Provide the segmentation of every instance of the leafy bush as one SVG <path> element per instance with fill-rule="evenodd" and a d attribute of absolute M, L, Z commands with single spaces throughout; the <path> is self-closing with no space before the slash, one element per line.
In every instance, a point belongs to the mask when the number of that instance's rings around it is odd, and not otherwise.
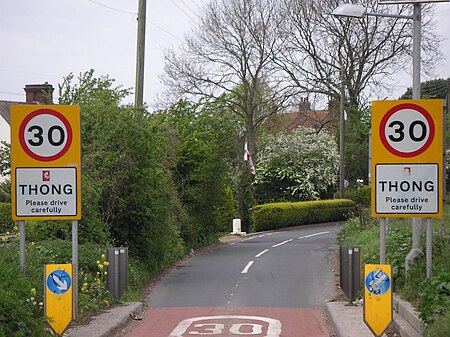
<path fill-rule="evenodd" d="M 287 134 L 282 133 L 275 135 L 269 135 L 260 143 L 255 165 L 256 169 L 255 183 L 256 199 L 261 203 L 289 201 L 293 202 L 299 201 L 323 199 L 329 197 L 338 180 L 338 171 L 339 157 L 334 137 L 325 131 L 318 132 L 313 129 L 300 127 Z"/>
<path fill-rule="evenodd" d="M 0 203 L 4 202 L 7 203 L 11 203 L 11 179 L 8 179 L 0 183 Z"/>
<path fill-rule="evenodd" d="M 336 200 L 328 200 L 288 203 L 275 203 L 255 206 L 253 216 L 253 225 L 255 231 L 259 231 L 275 229 L 283 227 L 297 226 L 307 224 L 345 220 L 354 211 L 355 205 L 351 200 L 342 199 Z"/>
<path fill-rule="evenodd" d="M 371 203 L 371 186 L 360 186 L 362 187 L 346 189 L 345 192 L 345 196 L 346 198 L 352 200 L 359 207 L 370 207 Z"/>
<path fill-rule="evenodd" d="M 22 273 L 19 269 L 18 242 L 0 245 L 0 337 L 19 337 L 34 336 L 38 337 L 51 336 L 44 331 L 46 326 L 43 315 L 42 306 L 44 290 L 42 281 L 44 264 L 63 263 L 71 263 L 72 246 L 70 241 L 58 240 L 51 240 L 27 244 L 26 249 L 26 272 Z M 90 243 L 79 245 L 79 313 L 82 317 L 93 312 L 104 309 L 111 303 L 111 296 L 105 286 L 105 279 L 106 263 L 104 253 L 106 247 Z M 151 276 L 142 261 L 130 256 L 129 260 L 128 289 L 122 299 L 141 300 L 140 290 L 146 285 Z"/>
<path fill-rule="evenodd" d="M 185 100 L 180 100 L 167 109 L 154 117 L 158 120 L 157 124 L 166 126 L 170 135 L 171 148 L 176 150 L 172 171 L 178 194 L 187 216 L 188 224 L 182 223 L 182 230 L 185 238 L 189 238 L 186 246 L 196 246 L 207 242 L 214 237 L 216 232 L 224 229 L 234 216 L 233 194 L 229 188 L 231 173 L 231 155 L 235 137 L 234 131 L 236 122 L 231 119 L 230 113 L 218 104 L 207 102 L 200 104 L 194 104 Z"/>
<path fill-rule="evenodd" d="M 450 334 L 450 310 L 447 310 L 441 317 L 431 324 L 427 326 L 426 326 L 424 334 L 425 337 L 448 337 Z"/>
<path fill-rule="evenodd" d="M 34 336 L 39 337 L 52 336 L 44 331 L 45 323 L 43 316 L 42 308 L 43 294 L 41 289 L 36 293 L 37 283 L 42 284 L 42 274 L 37 278 L 25 277 L 19 268 L 17 249 L 17 245 L 10 244 L 0 246 L 0 337 L 19 337 Z M 42 266 L 40 270 L 42 273 Z"/>
<path fill-rule="evenodd" d="M 11 211 L 12 213 L 11 204 L 9 203 L 0 203 L 0 233 L 4 233 L 9 230 L 10 230 L 14 227 L 14 223 L 11 217 Z"/>
<path fill-rule="evenodd" d="M 232 228 L 232 221 L 235 216 L 235 210 L 233 192 L 230 186 L 225 186 L 223 193 L 222 204 L 215 209 L 216 216 L 218 225 L 218 231 L 223 232 L 229 232 Z"/>
<path fill-rule="evenodd" d="M 79 104 L 82 112 L 82 126 L 83 204 L 83 220 L 80 227 L 80 241 L 106 242 L 110 240 L 116 245 L 128 246 L 131 254 L 144 260 L 150 270 L 157 271 L 184 253 L 179 227 L 175 220 L 180 212 L 176 194 L 170 171 L 174 164 L 174 151 L 169 144 L 169 133 L 149 115 L 145 115 L 143 110 L 121 105 L 120 101 L 129 95 L 129 90 L 114 86 L 114 81 L 106 76 L 96 78 L 92 70 L 78 76 L 78 83 L 74 83 L 74 77 L 71 73 L 60 87 L 60 104 Z"/>
<path fill-rule="evenodd" d="M 429 278 L 424 281 L 423 290 L 419 299 L 418 307 L 420 310 L 420 318 L 426 323 L 430 323 L 438 319 L 450 310 L 450 273 L 446 272 Z"/>

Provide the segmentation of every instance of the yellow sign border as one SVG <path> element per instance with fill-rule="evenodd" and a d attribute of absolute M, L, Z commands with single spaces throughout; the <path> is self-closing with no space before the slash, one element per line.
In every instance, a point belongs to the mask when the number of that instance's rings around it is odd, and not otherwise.
<path fill-rule="evenodd" d="M 443 163 L 444 136 L 443 129 L 443 99 L 429 99 L 427 100 L 398 100 L 372 101 L 372 121 L 371 125 L 372 129 L 371 144 L 371 178 L 372 182 L 371 201 L 371 213 L 372 217 L 429 217 L 439 218 L 443 216 L 443 178 L 445 175 Z M 438 212 L 432 214 L 428 213 L 423 214 L 419 213 L 376 213 L 376 185 L 377 181 L 376 170 L 376 166 L 380 164 L 422 164 L 420 163 L 433 164 L 437 164 L 439 174 L 437 195 L 438 199 Z M 433 120 L 435 129 L 433 142 L 423 153 L 411 158 L 400 157 L 387 150 L 383 144 L 379 133 L 379 129 L 383 118 L 388 111 L 395 107 L 404 104 L 414 104 L 426 110 L 430 115 Z"/>
<path fill-rule="evenodd" d="M 75 283 L 73 279 L 73 264 L 48 264 L 44 266 L 44 313 L 48 323 L 53 331 L 58 335 L 62 335 L 72 320 L 73 314 L 73 287 Z M 63 270 L 68 273 L 72 281 L 72 283 L 68 290 L 63 294 L 55 294 L 48 289 L 47 283 L 47 279 L 51 273 L 56 270 Z"/>
<path fill-rule="evenodd" d="M 81 220 L 81 115 L 79 106 L 65 105 L 16 105 L 11 107 L 11 161 L 12 205 L 12 220 Z M 75 215 L 65 216 L 52 215 L 36 216 L 18 216 L 16 213 L 16 201 L 18 196 L 16 194 L 16 168 L 52 168 L 54 167 L 72 167 L 76 168 L 76 190 L 77 188 L 76 207 L 77 211 Z M 25 152 L 20 143 L 20 139 L 19 132 L 21 123 L 25 120 L 25 118 L 34 112 L 43 109 L 53 110 L 59 113 L 65 117 L 69 123 L 72 131 L 72 142 L 66 153 L 60 158 L 50 161 L 40 161 L 33 158 Z"/>
<path fill-rule="evenodd" d="M 380 337 L 389 326 L 393 319 L 393 295 L 392 288 L 393 290 L 392 268 L 390 264 L 364 264 L 364 306 L 363 308 L 364 322 L 376 337 Z M 366 279 L 370 272 L 375 271 L 376 270 L 382 270 L 389 278 L 391 283 L 389 289 L 383 294 L 379 295 L 375 295 L 369 292 L 366 285 Z"/>

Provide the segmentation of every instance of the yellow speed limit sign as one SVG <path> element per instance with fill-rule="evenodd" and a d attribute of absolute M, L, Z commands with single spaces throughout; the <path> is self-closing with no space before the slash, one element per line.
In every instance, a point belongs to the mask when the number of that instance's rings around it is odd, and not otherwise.
<path fill-rule="evenodd" d="M 12 219 L 17 220 L 81 220 L 81 175 L 80 110 L 79 106 L 51 105 L 18 105 L 11 108 L 11 152 L 12 174 Z"/>
<path fill-rule="evenodd" d="M 443 213 L 443 178 L 444 174 L 443 159 L 443 100 L 405 100 L 403 101 L 373 101 L 372 106 L 372 164 L 371 171 L 373 184 L 372 193 L 372 216 L 377 217 L 441 217 Z"/>

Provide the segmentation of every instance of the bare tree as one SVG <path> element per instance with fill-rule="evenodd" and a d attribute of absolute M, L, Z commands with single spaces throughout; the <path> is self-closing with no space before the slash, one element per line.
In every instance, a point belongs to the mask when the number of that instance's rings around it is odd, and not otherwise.
<path fill-rule="evenodd" d="M 330 99 L 339 99 L 341 82 L 346 87 L 347 106 L 358 107 L 365 105 L 368 93 L 373 97 L 374 90 L 380 91 L 398 72 L 409 68 L 412 63 L 410 56 L 412 52 L 412 21 L 400 18 L 392 18 L 367 16 L 361 19 L 349 18 L 334 18 L 330 14 L 339 4 L 340 0 L 283 0 L 285 20 L 284 33 L 290 36 L 289 43 L 277 62 L 301 91 L 323 94 Z M 431 59 L 435 61 L 443 59 L 439 49 L 439 45 L 442 38 L 433 34 L 432 23 L 429 15 L 432 11 L 432 6 L 424 6 L 422 11 L 423 57 L 422 64 L 425 71 L 431 69 Z M 372 12 L 406 15 L 412 15 L 412 5 L 377 5 L 377 0 L 360 0 L 351 2 L 362 5 Z"/>
<path fill-rule="evenodd" d="M 190 36 L 186 37 L 181 49 L 177 51 L 171 50 L 165 54 L 165 72 L 162 78 L 170 92 L 178 97 L 190 95 L 216 99 L 225 96 L 224 102 L 231 111 L 243 119 L 249 151 L 253 156 L 255 147 L 255 130 L 263 121 L 283 107 L 291 94 L 291 89 L 285 82 L 286 77 L 273 61 L 281 52 L 283 37 L 278 34 L 283 19 L 279 10 L 280 0 L 217 0 L 207 5 L 201 14 L 199 24 Z"/>

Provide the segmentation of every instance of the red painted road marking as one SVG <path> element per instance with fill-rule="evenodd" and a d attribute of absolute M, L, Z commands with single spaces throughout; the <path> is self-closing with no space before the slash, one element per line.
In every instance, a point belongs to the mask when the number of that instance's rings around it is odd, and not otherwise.
<path fill-rule="evenodd" d="M 127 337 L 189 337 L 198 336 L 233 337 L 241 336 L 264 337 L 328 337 L 329 333 L 326 327 L 324 318 L 320 309 L 308 308 L 236 308 L 228 307 L 218 308 L 198 307 L 178 308 L 153 308 L 149 309 L 140 325 L 127 335 Z"/>

